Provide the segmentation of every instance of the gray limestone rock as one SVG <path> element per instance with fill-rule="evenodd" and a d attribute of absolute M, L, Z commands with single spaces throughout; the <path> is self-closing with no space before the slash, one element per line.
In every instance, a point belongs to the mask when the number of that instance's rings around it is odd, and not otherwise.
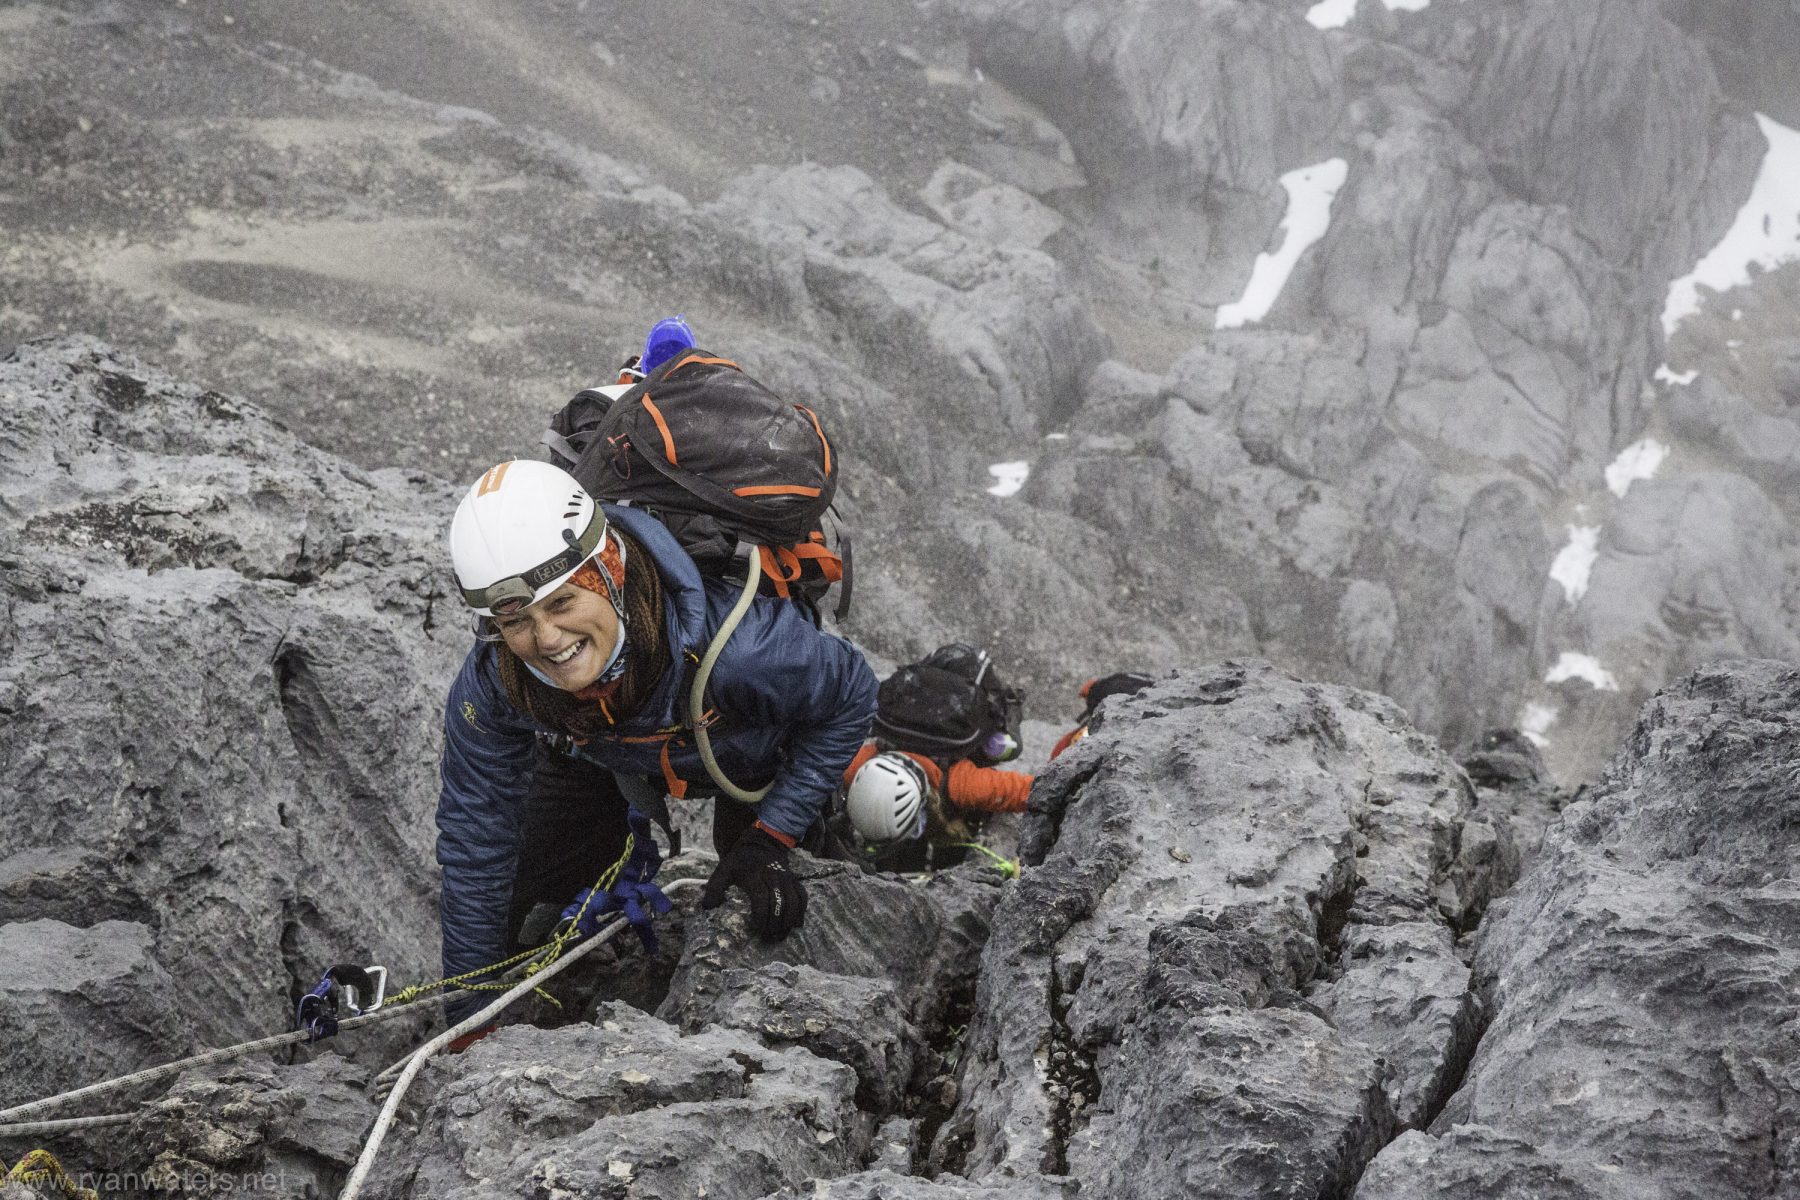
<path fill-rule="evenodd" d="M 1451 931 L 1474 920 L 1508 880 L 1459 867 L 1459 834 L 1477 810 L 1464 776 L 1388 702 L 1358 692 L 1301 683 L 1259 663 L 1227 663 L 1209 671 L 1183 673 L 1108 707 L 1098 728 L 1039 777 L 1021 848 L 1028 870 L 997 910 L 979 984 L 958 1109 L 939 1133 L 932 1162 L 980 1183 L 1067 1175 L 1110 1196 L 1314 1195 L 1349 1186 L 1403 1118 L 1426 1122 L 1469 1051 L 1479 1018 Z"/>
<path fill-rule="evenodd" d="M 1399 1136 L 1368 1168 L 1353 1195 L 1360 1200 L 1376 1197 L 1394 1200 L 1486 1200 L 1491 1197 L 1530 1197 L 1534 1200 L 1623 1200 L 1640 1194 L 1627 1183 L 1612 1180 L 1604 1166 L 1596 1169 L 1559 1161 L 1528 1143 L 1486 1126 L 1458 1124 L 1437 1139 L 1413 1130 Z"/>
<path fill-rule="evenodd" d="M 688 1031 L 714 1026 L 743 1030 L 774 1049 L 795 1046 L 854 1068 L 858 1081 L 856 1103 L 880 1117 L 902 1112 L 916 1084 L 922 1086 L 941 1068 L 931 1048 L 972 989 L 993 906 L 1002 894 L 997 876 L 968 866 L 941 873 L 920 885 L 889 876 L 865 875 L 847 864 L 803 862 L 797 869 L 808 889 L 807 920 L 798 931 L 771 947 L 748 935 L 739 903 L 696 918 L 659 1016 Z"/>
<path fill-rule="evenodd" d="M 369 1072 L 332 1053 L 292 1067 L 240 1063 L 199 1078 L 186 1078 L 139 1112 L 127 1133 L 144 1163 L 138 1173 L 149 1188 L 177 1195 L 201 1196 L 260 1190 L 295 1196 L 335 1195 L 361 1153 L 367 1129 L 378 1111 L 367 1091 Z"/>
<path fill-rule="evenodd" d="M 626 1005 L 607 1005 L 595 1025 L 574 1025 L 552 1032 L 517 1026 L 490 1036 L 460 1056 L 435 1062 L 414 1109 L 418 1132 L 379 1168 L 370 1197 L 458 1200 L 500 1196 L 534 1197 L 557 1192 L 599 1196 L 749 1198 L 852 1171 L 867 1140 L 853 1102 L 855 1072 L 795 1047 L 775 1052 L 736 1030 L 710 1029 L 688 1034 Z"/>
<path fill-rule="evenodd" d="M 1409 1136 L 1383 1152 L 1356 1193 L 1358 1199 L 1473 1193 L 1477 1176 L 1491 1196 L 1671 1197 L 1783 1195 L 1800 1153 L 1793 1120 L 1797 1100 L 1791 994 L 1800 965 L 1800 911 L 1791 882 L 1798 677 L 1791 665 L 1754 661 L 1714 664 L 1654 697 L 1601 781 L 1565 810 L 1526 875 L 1481 931 L 1475 968 L 1492 1017 L 1464 1084 L 1431 1128 L 1431 1137 Z"/>
<path fill-rule="evenodd" d="M 1017 187 L 999 183 L 980 172 L 957 163 L 946 163 L 934 174 L 921 196 L 945 224 L 971 237 L 1003 245 L 1012 244 L 1035 249 L 1067 223 L 1062 216 Z"/>
<path fill-rule="evenodd" d="M 105 919 L 82 929 L 56 920 L 40 919 L 0 923 L 0 1103 L 0 1107 L 21 1103 L 58 1087 L 70 1087 L 138 1069 L 145 1046 L 182 1046 L 188 1037 L 182 1013 L 170 1000 L 177 992 L 177 982 L 155 957 L 155 933 L 145 924 Z"/>
<path fill-rule="evenodd" d="M 1010 1182 L 1002 1187 L 992 1188 L 973 1185 L 951 1175 L 929 1179 L 890 1170 L 872 1169 L 864 1172 L 828 1181 L 816 1181 L 805 1188 L 788 1188 L 771 1195 L 767 1200 L 1052 1200 L 1077 1194 L 1071 1189 L 1048 1181 Z"/>
<path fill-rule="evenodd" d="M 1270 5 L 1144 3 L 1112 7 L 1089 0 L 956 0 L 941 6 L 954 12 L 970 30 L 983 68 L 1040 106 L 1069 136 L 1079 159 L 1109 188 L 1128 193 L 1181 195 L 1217 183 L 1244 190 L 1259 191 L 1291 167 L 1327 157 L 1334 116 L 1343 101 L 1336 46 Z"/>
<path fill-rule="evenodd" d="M 0 671 L 0 766 L 9 794 L 0 811 L 0 927 L 10 939 L 36 940 L 54 930 L 125 930 L 147 945 L 155 1002 L 181 1018 L 147 1023 L 129 1048 L 137 1062 L 286 1029 L 294 996 L 335 961 L 385 962 L 402 982 L 435 977 L 437 931 L 431 821 L 443 683 L 467 645 L 462 628 L 444 627 L 438 521 L 450 498 L 442 485 L 396 472 L 364 473 L 304 444 L 248 405 L 186 385 L 85 338 L 27 344 L 0 366 L 0 501 L 6 653 Z M 0 1087 L 12 1101 L 91 1081 L 97 1066 L 28 1038 Z"/>
<path fill-rule="evenodd" d="M 1523 734 L 1515 730 L 1493 730 L 1483 735 L 1476 743 L 1462 752 L 1459 759 L 1481 799 L 1482 807 L 1506 825 L 1521 860 L 1527 860 L 1537 851 L 1547 828 L 1571 797 L 1552 783 L 1537 747 Z"/>
<path fill-rule="evenodd" d="M 1725 115 L 1706 50 L 1670 23 L 1655 0 L 1600 0 L 1589 5 L 1544 7 L 1525 3 L 1499 4 L 1483 15 L 1487 36 L 1476 42 L 1475 83 L 1458 119 L 1486 152 L 1495 175 L 1514 193 L 1536 203 L 1567 205 L 1578 228 L 1613 262 L 1646 269 L 1666 280 L 1686 270 L 1724 232 L 1757 165 L 1756 136 L 1740 114 Z"/>
<path fill-rule="evenodd" d="M 1067 287 L 1055 260 L 1026 246 L 973 239 L 896 206 L 873 180 L 852 168 L 805 166 L 779 170 L 760 168 L 745 174 L 701 214 L 722 235 L 736 236 L 775 272 L 767 286 L 782 288 L 798 326 L 824 341 L 847 335 L 867 375 L 907 388 L 921 429 L 954 429 L 965 438 L 1030 439 L 1077 404 L 1080 381 L 1106 351 L 1105 337 Z"/>

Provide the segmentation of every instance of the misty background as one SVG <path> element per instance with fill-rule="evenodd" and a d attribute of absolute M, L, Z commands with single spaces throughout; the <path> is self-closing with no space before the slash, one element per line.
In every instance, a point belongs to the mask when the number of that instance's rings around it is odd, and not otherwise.
<path fill-rule="evenodd" d="M 196 384 L 251 401 L 316 446 L 366 467 L 420 471 L 419 504 L 437 507 L 493 460 L 533 452 L 546 416 L 580 386 L 607 380 L 657 317 L 684 312 L 702 341 L 823 415 L 845 461 L 841 503 L 856 534 L 857 599 L 844 630 L 890 662 L 960 637 L 991 647 L 1039 720 L 1067 725 L 1082 678 L 1259 655 L 1301 675 L 1385 692 L 1455 751 L 1493 728 L 1523 728 L 1565 783 L 1593 775 L 1649 692 L 1718 656 L 1799 657 L 1795 473 L 1800 470 L 1800 7 L 1788 0 L 1324 0 L 933 0 L 919 3 L 390 0 L 381 4 L 145 0 L 0 5 L 0 350 L 56 332 L 90 333 Z M 143 520 L 168 530 L 188 518 L 147 501 Z"/>

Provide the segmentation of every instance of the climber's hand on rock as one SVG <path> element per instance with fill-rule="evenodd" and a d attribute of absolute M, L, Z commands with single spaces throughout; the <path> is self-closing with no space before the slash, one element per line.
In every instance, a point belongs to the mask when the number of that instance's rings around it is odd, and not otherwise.
<path fill-rule="evenodd" d="M 803 924 L 807 898 L 800 880 L 792 873 L 788 863 L 789 848 L 761 828 L 752 828 L 724 853 L 706 885 L 701 898 L 701 909 L 715 909 L 725 902 L 730 886 L 742 887 L 750 902 L 749 927 L 762 941 L 778 942 Z"/>

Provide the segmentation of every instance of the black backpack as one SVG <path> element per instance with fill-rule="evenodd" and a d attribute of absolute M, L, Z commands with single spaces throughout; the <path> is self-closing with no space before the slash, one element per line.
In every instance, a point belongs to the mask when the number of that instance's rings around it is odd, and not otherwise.
<path fill-rule="evenodd" d="M 667 527 L 705 575 L 742 579 L 741 601 L 715 634 L 687 685 L 688 722 L 707 772 L 723 792 L 747 803 L 759 802 L 769 786 L 751 792 L 734 784 L 717 764 L 703 717 L 707 684 L 715 660 L 744 613 L 758 565 L 757 589 L 804 603 L 817 621 L 822 598 L 832 584 L 842 582 L 836 613 L 841 620 L 849 607 L 848 539 L 841 536 L 842 556 L 827 543 L 821 524 L 835 493 L 838 463 L 815 412 L 781 398 L 743 372 L 739 365 L 696 348 L 680 353 L 614 398 L 601 389 L 585 389 L 554 415 L 543 441 L 595 500 L 640 506 Z M 644 801 L 664 811 L 650 814 L 674 835 L 660 797 Z M 739 569 L 739 543 L 754 547 L 754 559 Z"/>
<path fill-rule="evenodd" d="M 1117 695 L 1134 695 L 1153 685 L 1155 681 L 1151 676 L 1132 672 L 1120 672 L 1088 681 L 1079 691 L 1085 702 L 1085 709 L 1080 720 L 1084 724 L 1088 722 L 1105 699 Z"/>
<path fill-rule="evenodd" d="M 849 607 L 848 539 L 837 529 L 842 554 L 827 541 L 822 522 L 835 494 L 838 463 L 815 412 L 772 393 L 730 361 L 695 348 L 678 355 L 615 399 L 595 388 L 581 391 L 553 417 L 544 441 L 586 490 L 598 500 L 642 506 L 666 525 L 706 575 L 736 575 L 739 542 L 759 546 L 765 591 L 806 602 L 815 614 L 829 586 L 842 582 L 835 615 L 842 619 Z"/>
<path fill-rule="evenodd" d="M 1023 695 L 1001 681 L 988 653 L 966 644 L 954 643 L 938 649 L 918 663 L 902 667 L 880 685 L 874 733 L 888 748 L 916 752 L 947 761 L 971 757 L 983 762 L 996 762 L 980 752 L 993 733 L 1007 732 L 1016 748 L 1019 742 Z"/>

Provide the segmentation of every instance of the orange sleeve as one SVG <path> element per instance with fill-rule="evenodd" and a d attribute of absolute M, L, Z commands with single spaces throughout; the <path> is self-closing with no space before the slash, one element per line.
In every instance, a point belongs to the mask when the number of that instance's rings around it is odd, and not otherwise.
<path fill-rule="evenodd" d="M 849 787 L 855 775 L 860 769 L 880 752 L 876 744 L 872 741 L 865 743 L 852 760 L 842 776 L 843 786 Z M 914 761 L 922 770 L 930 786 L 934 788 L 942 788 L 942 773 L 936 763 L 928 757 L 906 751 L 906 756 Z"/>
<path fill-rule="evenodd" d="M 939 790 L 943 789 L 943 776 L 942 771 L 936 762 L 927 756 L 911 752 L 905 752 L 907 757 L 913 760 L 922 770 L 930 787 Z"/>
<path fill-rule="evenodd" d="M 1052 761 L 1076 742 L 1085 731 L 1085 726 L 1077 726 L 1060 737 L 1049 754 Z"/>
<path fill-rule="evenodd" d="M 1034 777 L 1023 773 L 980 767 L 966 759 L 953 764 L 949 772 L 948 799 L 957 807 L 993 812 L 1020 812 L 1025 810 Z"/>
<path fill-rule="evenodd" d="M 859 750 L 843 773 L 842 781 L 847 788 L 851 783 L 857 771 L 879 752 L 873 742 L 866 742 Z"/>

